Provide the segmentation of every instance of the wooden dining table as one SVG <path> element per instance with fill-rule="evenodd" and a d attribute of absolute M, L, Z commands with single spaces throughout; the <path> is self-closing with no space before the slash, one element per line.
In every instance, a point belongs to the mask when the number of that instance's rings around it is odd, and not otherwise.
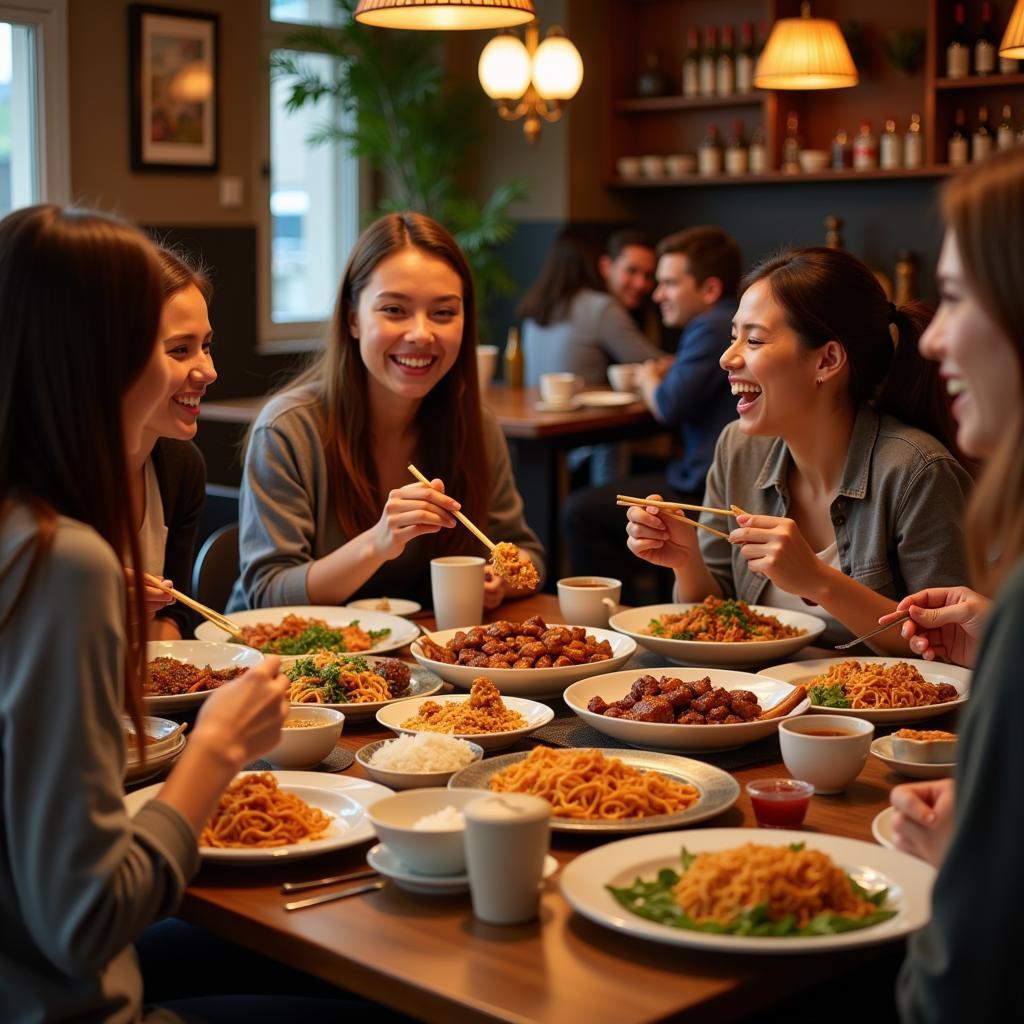
<path fill-rule="evenodd" d="M 635 939 L 597 925 L 574 912 L 560 894 L 557 873 L 545 886 L 538 920 L 518 926 L 494 927 L 474 918 L 468 895 L 432 896 L 409 894 L 390 883 L 374 892 L 289 913 L 282 906 L 295 897 L 282 894 L 280 884 L 338 874 L 363 867 L 368 844 L 304 860 L 266 867 L 205 865 L 186 892 L 180 915 L 207 930 L 327 981 L 422 1020 L 447 1024 L 483 1021 L 552 1024 L 638 1024 L 675 1019 L 727 1021 L 761 1011 L 809 985 L 861 970 L 874 959 L 893 956 L 894 944 L 828 953 L 794 953 L 785 957 L 711 953 Z M 871 756 L 861 774 L 841 795 L 813 797 L 803 829 L 871 841 L 871 821 L 887 805 L 890 787 L 904 780 Z M 537 595 L 496 609 L 489 617 L 519 620 L 535 613 L 559 622 L 556 599 Z M 551 851 L 561 866 L 608 839 L 553 832 Z M 350 750 L 392 735 L 373 722 L 347 723 L 338 744 Z M 756 824 L 748 796 L 743 791 L 734 807 L 699 827 L 752 827 Z M 789 774 L 776 757 L 732 772 L 742 786 L 750 780 Z M 366 777 L 357 761 L 345 774 Z M 529 749 L 529 741 L 512 749 Z"/>

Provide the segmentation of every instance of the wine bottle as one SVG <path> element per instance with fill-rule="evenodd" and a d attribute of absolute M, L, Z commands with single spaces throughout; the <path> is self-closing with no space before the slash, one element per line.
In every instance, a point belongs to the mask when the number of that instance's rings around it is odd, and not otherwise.
<path fill-rule="evenodd" d="M 989 0 L 984 0 L 981 6 L 981 28 L 974 45 L 974 72 L 978 75 L 987 75 L 994 74 L 996 69 L 996 44 L 992 29 L 992 7 Z"/>
<path fill-rule="evenodd" d="M 966 121 L 964 112 L 962 108 L 957 108 L 955 115 L 955 124 L 947 142 L 947 154 L 948 164 L 952 167 L 959 167 L 968 164 L 969 147 L 966 129 Z"/>
<path fill-rule="evenodd" d="M 748 153 L 749 172 L 753 174 L 762 174 L 768 171 L 768 152 L 763 130 L 759 127 L 752 132 Z"/>
<path fill-rule="evenodd" d="M 746 20 L 741 27 L 741 44 L 736 56 L 735 76 L 737 93 L 746 94 L 753 91 L 753 71 L 756 60 L 756 49 L 752 22 Z"/>
<path fill-rule="evenodd" d="M 907 130 L 904 134 L 903 147 L 903 163 L 906 168 L 917 168 L 922 166 L 924 162 L 924 141 L 921 123 L 921 118 L 919 114 L 913 113 Z"/>
<path fill-rule="evenodd" d="M 728 25 L 722 29 L 722 44 L 718 54 L 716 66 L 716 93 L 720 96 L 729 96 L 735 93 L 735 47 L 734 32 L 732 26 Z"/>
<path fill-rule="evenodd" d="M 714 176 L 721 173 L 723 165 L 723 153 L 719 139 L 717 125 L 709 124 L 704 138 L 698 152 L 698 173 L 702 176 Z"/>
<path fill-rule="evenodd" d="M 897 259 L 894 270 L 894 281 L 893 302 L 898 307 L 906 305 L 917 298 L 915 277 L 916 277 L 916 260 L 913 253 L 905 249 L 897 253 Z"/>
<path fill-rule="evenodd" d="M 853 144 L 853 170 L 858 171 L 872 170 L 878 167 L 878 142 L 871 130 L 870 122 L 865 119 L 861 125 Z"/>
<path fill-rule="evenodd" d="M 682 92 L 685 97 L 694 98 L 700 94 L 699 81 L 699 71 L 701 56 L 699 34 L 699 29 L 691 26 L 687 31 L 687 48 L 682 67 Z"/>
<path fill-rule="evenodd" d="M 896 132 L 896 119 L 890 118 L 885 121 L 884 131 L 879 140 L 879 164 L 880 168 L 888 170 L 902 167 L 902 141 Z"/>
<path fill-rule="evenodd" d="M 1004 104 L 1002 108 L 1001 119 L 997 129 L 996 146 L 997 150 L 1003 150 L 1011 148 L 1016 144 L 1016 134 L 1013 127 L 1012 120 L 1012 107 L 1008 104 Z"/>
<path fill-rule="evenodd" d="M 988 108 L 983 105 L 979 108 L 979 120 L 972 137 L 971 160 L 976 163 L 985 159 L 993 150 L 995 142 L 995 134 L 992 126 L 988 119 Z"/>
<path fill-rule="evenodd" d="M 725 171 L 727 175 L 739 175 L 746 174 L 749 169 L 749 154 L 743 131 L 743 121 L 737 118 L 733 123 L 733 131 L 728 140 L 725 152 Z"/>
<path fill-rule="evenodd" d="M 954 30 L 946 52 L 946 74 L 948 78 L 966 78 L 970 72 L 970 53 L 967 43 L 965 24 L 965 3 L 955 3 L 954 8 Z"/>
<path fill-rule="evenodd" d="M 705 29 L 704 47 L 701 53 L 699 68 L 699 92 L 702 97 L 710 97 L 715 95 L 717 60 L 718 55 L 717 30 L 714 26 L 710 26 Z"/>

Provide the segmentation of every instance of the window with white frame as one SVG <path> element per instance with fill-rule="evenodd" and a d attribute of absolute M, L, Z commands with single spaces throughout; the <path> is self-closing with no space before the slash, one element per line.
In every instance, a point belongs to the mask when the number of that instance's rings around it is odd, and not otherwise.
<path fill-rule="evenodd" d="M 66 0 L 0 0 L 0 217 L 14 209 L 42 201 L 66 202 L 69 196 L 66 17 Z"/>
<path fill-rule="evenodd" d="M 307 140 L 324 121 L 336 122 L 342 114 L 328 98 L 293 112 L 285 109 L 290 89 L 286 81 L 267 77 L 267 171 L 262 204 L 261 261 L 261 351 L 295 351 L 319 346 L 325 337 L 344 261 L 359 232 L 358 160 L 337 144 L 310 145 Z M 326 79 L 334 73 L 332 59 L 320 53 L 297 53 L 288 38 L 306 23 L 330 24 L 338 14 L 333 0 L 269 0 L 265 53 L 267 67 L 275 55 L 287 51 Z"/>

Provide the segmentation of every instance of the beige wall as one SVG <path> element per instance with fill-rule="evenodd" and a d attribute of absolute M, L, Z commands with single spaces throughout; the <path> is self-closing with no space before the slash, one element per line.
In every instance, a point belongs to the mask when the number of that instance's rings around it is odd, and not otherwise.
<path fill-rule="evenodd" d="M 254 189 L 258 181 L 261 143 L 259 133 L 262 0 L 160 0 L 161 5 L 220 14 L 220 170 L 216 173 L 136 173 L 131 171 L 129 153 L 128 0 L 69 0 L 69 68 L 72 195 L 76 200 L 117 212 L 139 223 L 193 225 L 234 225 L 255 223 Z M 219 184 L 222 174 L 243 178 L 243 206 L 224 209 L 219 202 Z"/>

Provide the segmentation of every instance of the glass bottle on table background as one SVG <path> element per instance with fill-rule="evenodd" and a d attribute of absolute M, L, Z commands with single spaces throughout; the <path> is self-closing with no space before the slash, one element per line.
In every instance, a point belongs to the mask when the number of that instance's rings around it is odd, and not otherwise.
<path fill-rule="evenodd" d="M 711 97 L 715 95 L 718 51 L 717 36 L 717 29 L 713 26 L 708 26 L 705 30 L 704 46 L 701 52 L 699 67 L 699 89 L 701 97 Z"/>
<path fill-rule="evenodd" d="M 1001 151 L 1012 148 L 1016 144 L 1017 138 L 1012 122 L 1012 107 L 1008 104 L 1004 104 L 1001 113 L 1001 119 L 997 129 L 996 142 L 996 148 Z"/>
<path fill-rule="evenodd" d="M 981 27 L 974 45 L 974 74 L 982 76 L 995 74 L 997 64 L 996 40 L 992 27 L 992 6 L 988 0 L 984 0 L 981 6 Z"/>
<path fill-rule="evenodd" d="M 907 250 L 903 250 L 898 253 L 894 271 L 894 278 L 893 301 L 896 306 L 903 306 L 917 298 L 916 281 L 916 259 L 913 253 Z"/>
<path fill-rule="evenodd" d="M 924 140 L 920 114 L 912 113 L 907 131 L 904 133 L 903 146 L 903 165 L 907 168 L 918 168 L 924 165 Z"/>
<path fill-rule="evenodd" d="M 954 3 L 954 26 L 952 35 L 946 51 L 946 78 L 966 78 L 970 73 L 970 48 L 968 44 L 965 23 L 965 3 Z"/>
<path fill-rule="evenodd" d="M 722 42 L 716 62 L 716 95 L 721 96 L 732 96 L 735 91 L 735 44 L 733 28 L 727 25 L 722 29 Z"/>
<path fill-rule="evenodd" d="M 524 356 L 520 343 L 520 334 L 518 326 L 510 326 L 508 329 L 504 354 L 504 378 L 505 386 L 510 389 L 523 389 L 525 373 Z"/>
<path fill-rule="evenodd" d="M 969 144 L 966 129 L 966 122 L 965 113 L 961 107 L 956 110 L 954 127 L 947 141 L 947 161 L 950 167 L 959 167 L 967 164 L 969 157 Z"/>
<path fill-rule="evenodd" d="M 700 92 L 699 80 L 701 55 L 699 29 L 691 26 L 687 31 L 687 48 L 682 67 L 682 93 L 684 97 L 695 98 L 699 96 Z"/>
<path fill-rule="evenodd" d="M 972 135 L 971 154 L 971 162 L 977 163 L 985 159 L 993 150 L 995 146 L 995 134 L 992 126 L 988 119 L 988 107 L 983 105 L 979 109 L 978 122 Z"/>
<path fill-rule="evenodd" d="M 750 94 L 753 90 L 752 76 L 756 60 L 756 45 L 754 39 L 753 23 L 745 20 L 741 29 L 741 44 L 736 54 L 735 75 L 736 92 L 740 94 Z"/>

